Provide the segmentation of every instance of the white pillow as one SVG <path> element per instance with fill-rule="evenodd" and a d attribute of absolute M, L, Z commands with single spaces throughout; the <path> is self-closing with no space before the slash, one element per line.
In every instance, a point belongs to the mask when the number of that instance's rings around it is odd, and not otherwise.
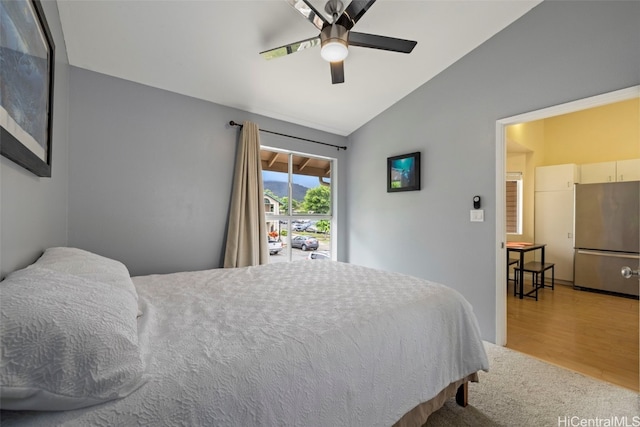
<path fill-rule="evenodd" d="M 81 277 L 44 268 L 31 267 L 11 273 L 0 285 L 1 312 L 0 408 L 11 410 L 67 410 L 85 407 L 126 396 L 142 384 L 143 364 L 138 343 L 137 326 L 137 302 L 129 291 Z"/>
<path fill-rule="evenodd" d="M 115 286 L 131 293 L 138 300 L 138 295 L 127 268 L 124 264 L 118 261 L 76 248 L 64 247 L 55 247 L 46 249 L 42 256 L 33 264 L 29 267 L 44 267 L 61 272 L 67 273 Z"/>

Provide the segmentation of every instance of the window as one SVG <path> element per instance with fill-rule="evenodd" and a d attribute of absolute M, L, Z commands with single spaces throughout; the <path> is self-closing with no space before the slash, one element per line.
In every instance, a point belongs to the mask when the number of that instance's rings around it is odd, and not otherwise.
<path fill-rule="evenodd" d="M 276 200 L 273 199 L 269 197 L 265 197 L 264 200 L 265 209 L 265 213 L 276 213 L 276 209 L 275 208 L 276 204 Z"/>
<path fill-rule="evenodd" d="M 262 173 L 264 192 L 265 213 L 269 238 L 282 244 L 283 249 L 279 252 L 271 251 L 270 263 L 303 259 L 336 258 L 332 256 L 333 222 L 333 193 L 332 171 L 335 159 L 326 158 L 281 150 L 265 148 L 261 150 Z M 310 256 L 311 252 L 317 256 Z M 316 255 L 321 253 L 323 257 Z"/>
<path fill-rule="evenodd" d="M 522 191 L 523 187 L 522 182 L 522 172 L 508 172 L 506 179 L 506 234 L 522 234 L 522 210 L 523 202 Z"/>

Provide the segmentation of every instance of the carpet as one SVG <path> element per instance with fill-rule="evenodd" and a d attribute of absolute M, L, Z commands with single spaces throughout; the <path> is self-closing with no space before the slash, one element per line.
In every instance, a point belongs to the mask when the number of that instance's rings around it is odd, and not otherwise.
<path fill-rule="evenodd" d="M 640 398 L 638 393 L 550 364 L 510 349 L 485 342 L 490 364 L 490 372 L 479 372 L 479 383 L 469 383 L 469 405 L 465 408 L 458 406 L 452 398 L 439 410 L 431 415 L 423 427 L 499 426 L 566 427 L 588 426 L 601 427 L 616 426 L 625 427 L 640 426 Z"/>

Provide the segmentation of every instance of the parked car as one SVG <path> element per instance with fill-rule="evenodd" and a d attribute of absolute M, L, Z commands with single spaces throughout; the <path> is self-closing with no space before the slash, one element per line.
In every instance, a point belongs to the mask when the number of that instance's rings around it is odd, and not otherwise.
<path fill-rule="evenodd" d="M 304 251 L 309 250 L 314 250 L 318 249 L 319 245 L 318 240 L 312 237 L 304 236 L 294 236 L 291 240 L 291 244 L 292 248 L 298 248 Z"/>
<path fill-rule="evenodd" d="M 301 232 L 299 231 L 304 231 L 305 229 L 309 224 L 307 223 L 298 223 L 294 225 L 293 230 L 296 231 Z"/>
<path fill-rule="evenodd" d="M 317 221 L 313 221 L 309 223 L 304 230 L 304 231 L 309 232 L 317 233 L 318 231 L 316 224 L 317 224 Z"/>
<path fill-rule="evenodd" d="M 269 239 L 268 243 L 269 251 L 270 255 L 274 255 L 279 253 L 283 248 L 282 242 L 274 239 Z"/>
<path fill-rule="evenodd" d="M 329 252 L 325 251 L 314 251 L 309 254 L 307 258 L 308 259 L 327 260 L 331 260 L 331 256 Z"/>

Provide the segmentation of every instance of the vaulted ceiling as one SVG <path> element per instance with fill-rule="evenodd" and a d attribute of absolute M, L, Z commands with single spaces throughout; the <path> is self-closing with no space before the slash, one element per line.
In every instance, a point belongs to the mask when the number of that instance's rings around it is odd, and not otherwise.
<path fill-rule="evenodd" d="M 319 35 L 319 31 L 285 0 L 235 1 L 189 0 L 95 0 L 77 1 L 57 0 L 69 61 L 71 65 L 262 115 L 342 135 L 348 135 L 439 73 L 531 9 L 541 1 L 470 0 L 412 1 L 378 0 L 355 25 L 355 31 L 418 41 L 411 55 L 352 46 L 344 64 L 345 83 L 332 85 L 329 64 L 321 58 L 318 46 L 272 60 L 265 60 L 258 52 Z M 319 10 L 324 8 L 322 1 L 310 0 Z"/>

